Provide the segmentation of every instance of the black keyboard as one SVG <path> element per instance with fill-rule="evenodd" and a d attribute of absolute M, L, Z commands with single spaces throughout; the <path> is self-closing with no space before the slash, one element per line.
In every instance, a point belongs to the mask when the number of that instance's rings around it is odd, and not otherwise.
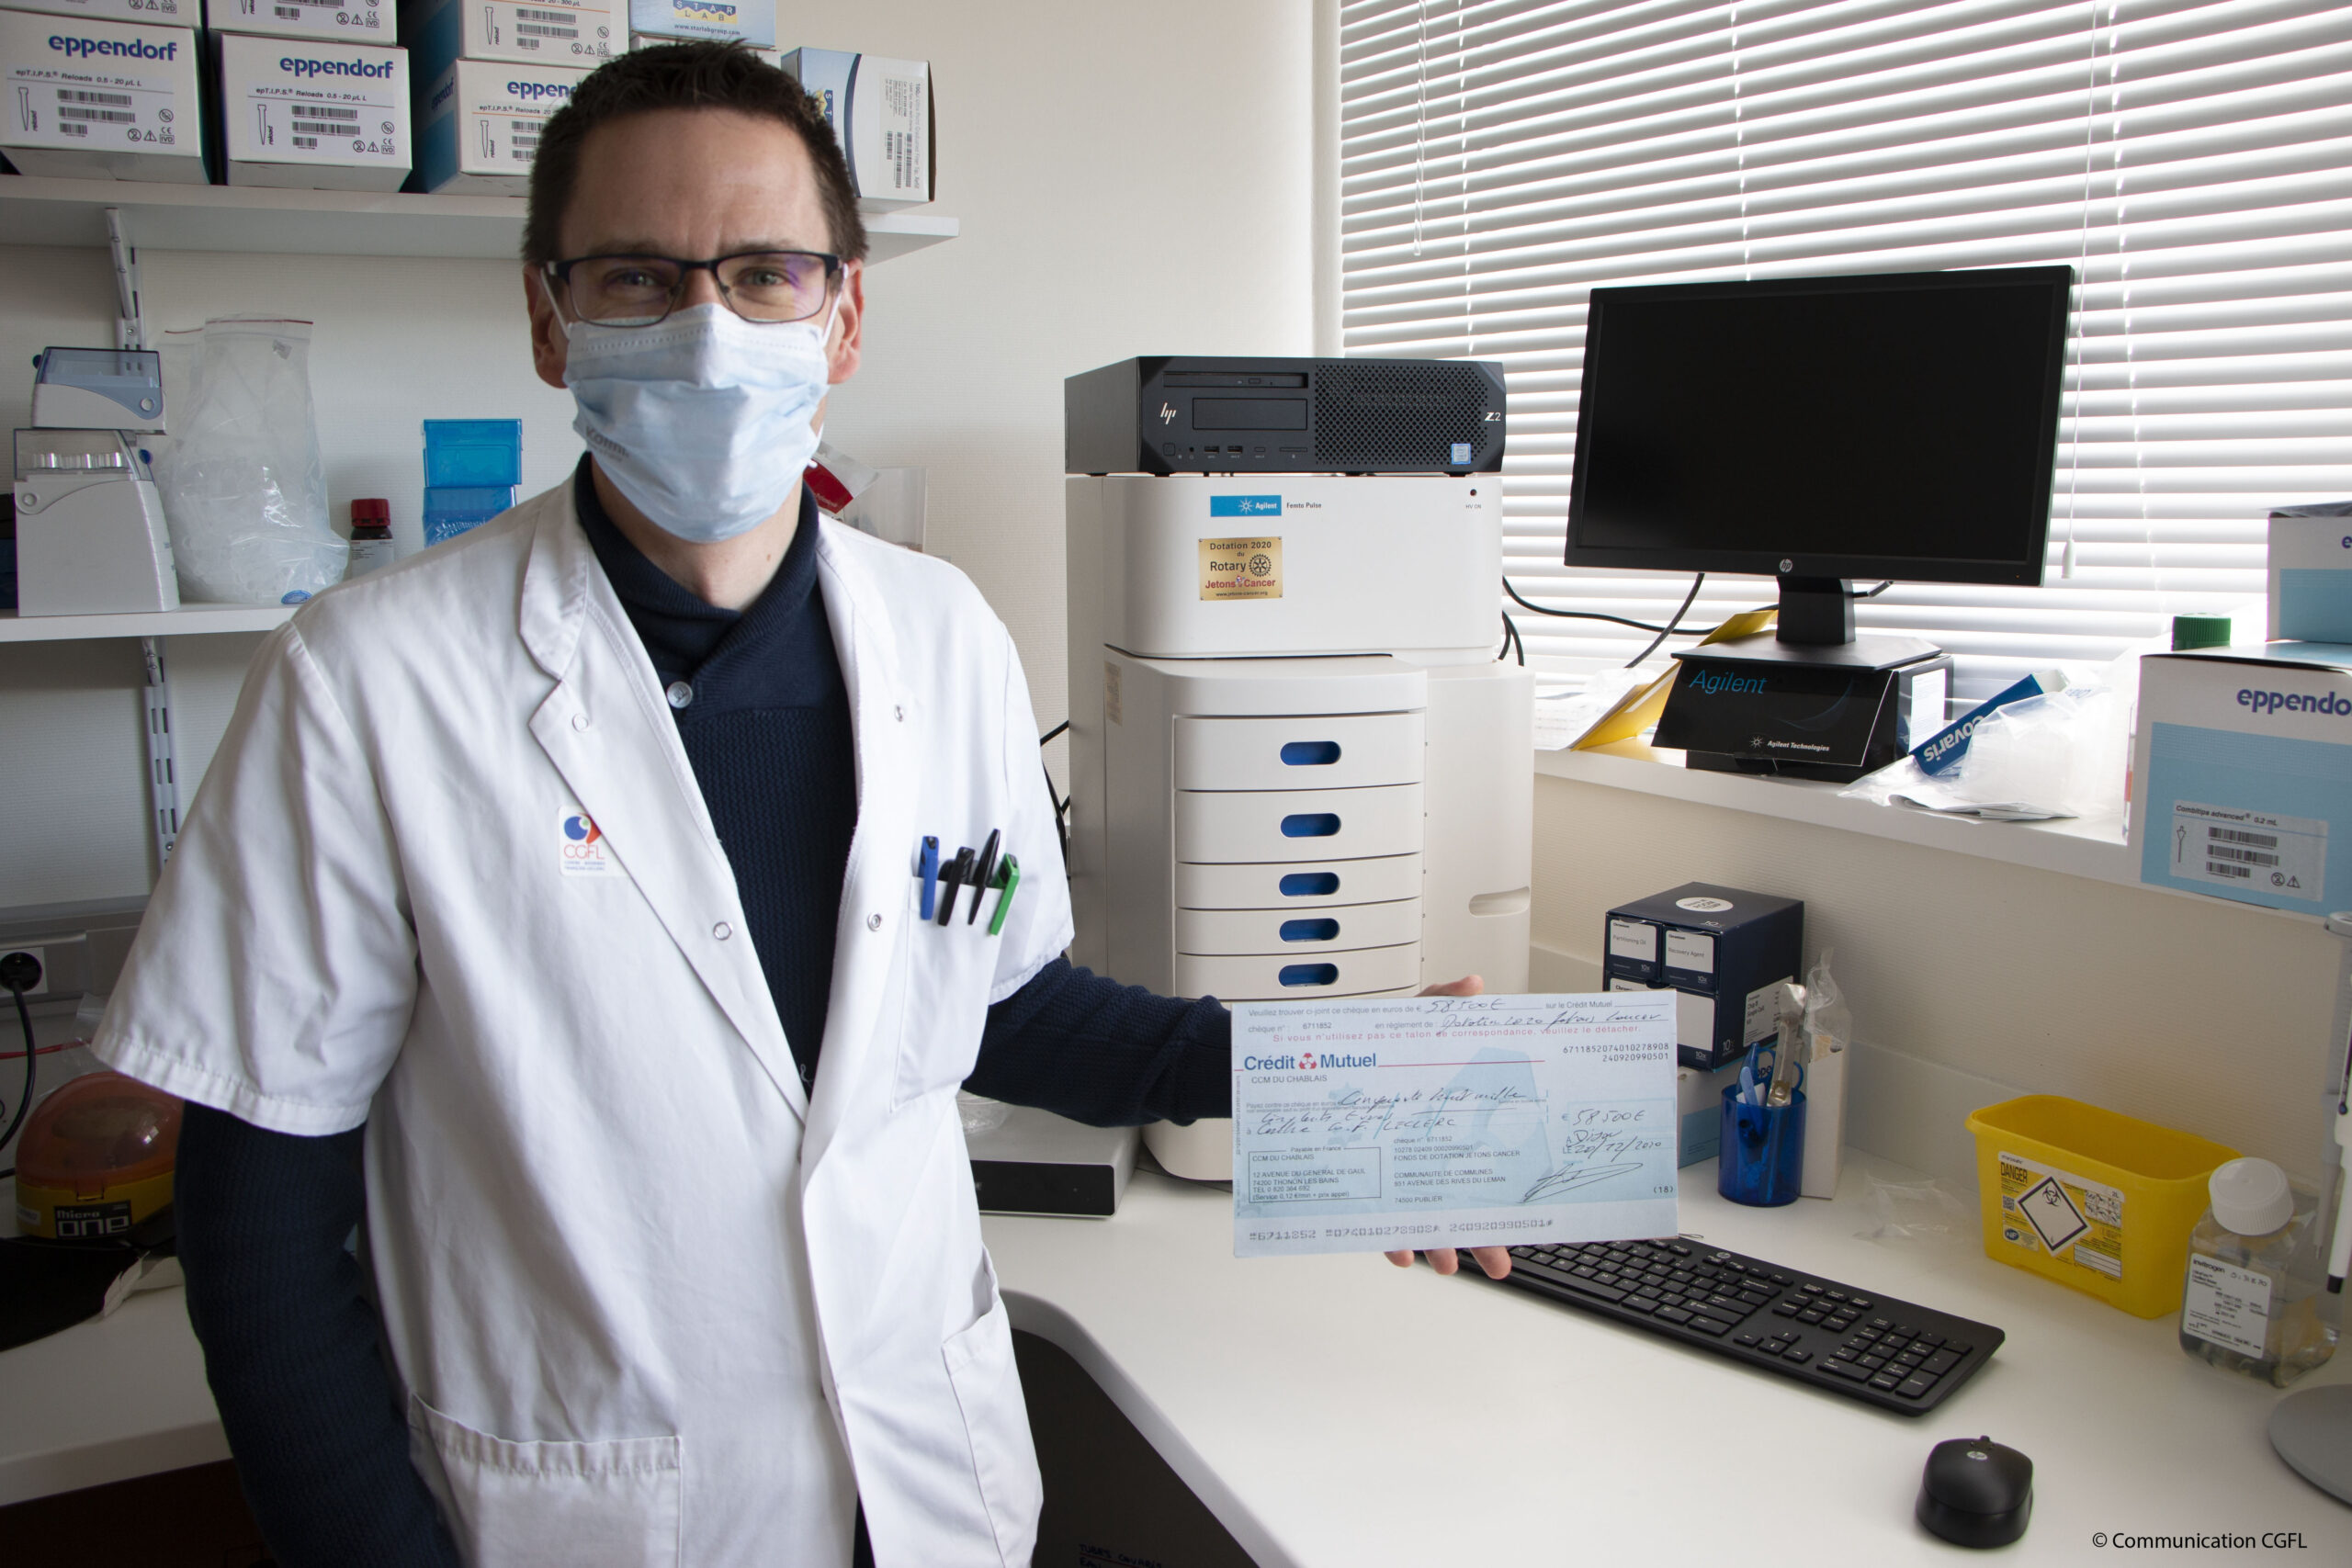
<path fill-rule="evenodd" d="M 1528 1290 L 1589 1312 L 1886 1409 L 1915 1416 L 1934 1408 L 1984 1364 L 2006 1338 L 2001 1329 L 1731 1252 L 1679 1240 L 1511 1247 L 1512 1271 L 1501 1284 Z M 1484 1272 L 1465 1258 L 1462 1275 L 1484 1280 Z"/>

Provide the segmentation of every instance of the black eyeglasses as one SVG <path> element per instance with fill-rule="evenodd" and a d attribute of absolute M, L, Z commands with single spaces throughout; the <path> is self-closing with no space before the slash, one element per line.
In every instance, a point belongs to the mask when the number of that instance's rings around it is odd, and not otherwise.
<path fill-rule="evenodd" d="M 768 324 L 805 320 L 822 311 L 831 299 L 844 263 L 839 255 L 804 251 L 762 250 L 696 261 L 648 254 L 599 254 L 548 264 L 548 273 L 566 292 L 571 310 L 581 320 L 605 326 L 637 327 L 656 325 L 675 309 L 694 271 L 709 270 L 726 306 L 747 321 Z"/>

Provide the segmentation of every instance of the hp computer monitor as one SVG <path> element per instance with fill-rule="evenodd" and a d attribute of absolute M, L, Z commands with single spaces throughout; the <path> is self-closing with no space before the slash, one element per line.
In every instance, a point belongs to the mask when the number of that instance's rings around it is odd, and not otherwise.
<path fill-rule="evenodd" d="M 1589 299 L 1565 562 L 1576 566 L 1753 573 L 1781 581 L 1782 643 L 1840 644 L 1853 637 L 1847 579 L 2038 585 L 2047 541 L 2072 270 L 2042 267 L 1593 288 Z"/>

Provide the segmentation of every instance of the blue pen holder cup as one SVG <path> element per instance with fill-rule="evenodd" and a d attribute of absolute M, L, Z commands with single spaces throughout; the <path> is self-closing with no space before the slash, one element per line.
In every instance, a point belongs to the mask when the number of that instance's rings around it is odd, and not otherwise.
<path fill-rule="evenodd" d="M 1775 1108 L 1739 1101 L 1737 1085 L 1723 1089 L 1718 1190 L 1727 1200 L 1754 1206 L 1778 1206 L 1792 1202 L 1800 1195 L 1806 1108 L 1805 1095 L 1799 1089 L 1786 1107 Z"/>

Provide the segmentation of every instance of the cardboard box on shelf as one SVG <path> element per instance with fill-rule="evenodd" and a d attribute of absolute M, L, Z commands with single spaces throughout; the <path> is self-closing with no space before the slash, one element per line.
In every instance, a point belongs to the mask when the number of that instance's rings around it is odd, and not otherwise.
<path fill-rule="evenodd" d="M 450 62 L 436 79 L 420 81 L 417 96 L 418 180 L 424 190 L 510 195 L 526 195 L 541 129 L 589 72 L 583 68 L 461 60 Z"/>
<path fill-rule="evenodd" d="M 2139 848 L 2141 882 L 2317 916 L 2352 905 L 2352 645 L 2280 642 L 2259 646 L 2150 655 L 2142 660 L 2129 840 Z"/>
<path fill-rule="evenodd" d="M 777 35 L 775 0 L 628 0 L 627 20 L 630 32 L 673 39 L 739 39 L 752 46 L 774 49 Z"/>
<path fill-rule="evenodd" d="M 819 102 L 842 147 L 862 211 L 888 211 L 932 201 L 935 195 L 935 124 L 929 62 L 830 51 L 799 48 L 786 52 L 780 62 Z"/>
<path fill-rule="evenodd" d="M 401 16 L 402 42 L 414 55 L 413 67 L 419 78 L 433 79 L 452 61 L 462 58 L 592 68 L 626 47 L 626 17 L 613 6 L 571 0 L 402 0 Z"/>
<path fill-rule="evenodd" d="M 405 182 L 411 165 L 410 102 L 407 52 L 401 48 L 215 33 L 217 78 L 229 183 L 232 186 L 396 190 Z"/>
<path fill-rule="evenodd" d="M 124 21 L 151 26 L 173 26 L 194 28 L 201 24 L 203 0 L 8 0 L 6 9 L 104 20 Z"/>
<path fill-rule="evenodd" d="M 204 0 L 205 25 L 213 30 L 301 39 L 388 45 L 397 42 L 396 0 Z"/>
<path fill-rule="evenodd" d="M 0 72 L 9 91 L 5 111 L 0 111 L 0 150 L 19 173 L 31 175 L 206 184 L 196 33 L 186 27 L 147 25 L 0 9 Z"/>

